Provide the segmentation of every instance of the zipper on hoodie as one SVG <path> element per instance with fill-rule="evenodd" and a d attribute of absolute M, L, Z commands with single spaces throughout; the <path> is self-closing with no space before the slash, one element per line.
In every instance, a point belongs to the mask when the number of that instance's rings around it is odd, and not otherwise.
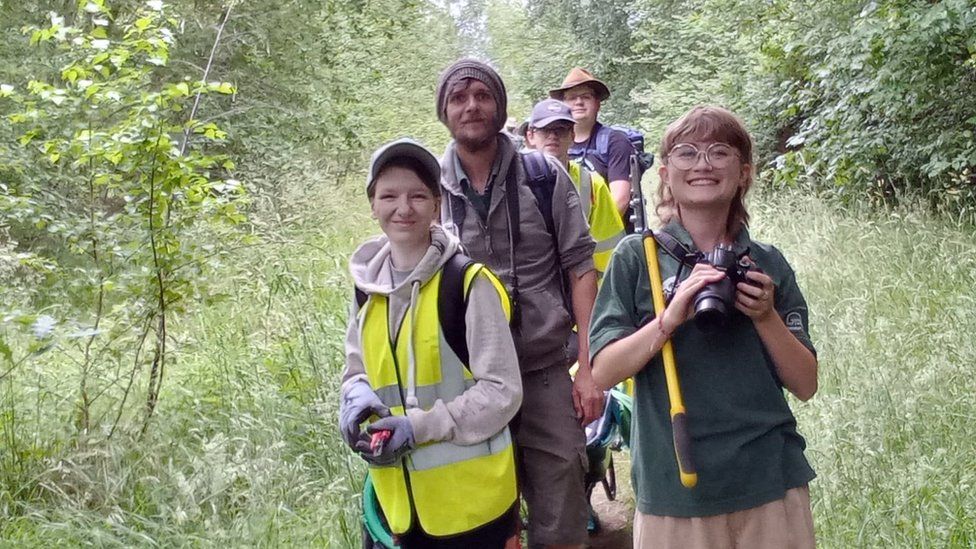
<path fill-rule="evenodd" d="M 391 332 L 389 342 L 394 368 L 397 380 L 398 390 L 404 410 L 404 414 L 406 417 L 406 400 L 403 390 L 403 384 L 399 370 L 399 364 L 396 352 L 396 344 L 402 331 L 403 325 L 409 312 L 409 306 L 400 320 L 400 324 L 396 332 L 396 339 Z M 406 465 L 405 457 L 401 459 L 401 466 L 403 473 L 410 507 L 411 517 L 411 522 L 409 530 L 412 529 L 415 521 L 419 525 L 419 518 L 417 515 L 409 472 Z M 387 325 L 390 326 L 390 319 L 391 309 L 388 297 L 387 312 Z"/>

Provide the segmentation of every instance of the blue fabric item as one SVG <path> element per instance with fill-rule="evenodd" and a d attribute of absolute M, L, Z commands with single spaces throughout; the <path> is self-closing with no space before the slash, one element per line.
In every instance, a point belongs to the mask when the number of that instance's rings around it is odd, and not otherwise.
<path fill-rule="evenodd" d="M 344 393 L 340 406 L 339 420 L 341 433 L 344 440 L 352 449 L 356 449 L 357 442 L 366 441 L 368 445 L 369 437 L 360 430 L 360 424 L 372 415 L 383 417 L 390 415 L 389 410 L 381 401 L 366 381 L 359 381 L 350 385 Z"/>

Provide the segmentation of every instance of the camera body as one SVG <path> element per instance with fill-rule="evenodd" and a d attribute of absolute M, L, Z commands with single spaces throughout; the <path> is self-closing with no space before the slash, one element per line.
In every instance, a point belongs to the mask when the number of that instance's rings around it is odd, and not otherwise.
<path fill-rule="evenodd" d="M 707 285 L 694 297 L 694 319 L 697 326 L 704 331 L 712 332 L 726 327 L 735 311 L 736 293 L 736 286 L 740 281 L 755 286 L 761 285 L 746 276 L 749 271 L 763 272 L 746 260 L 748 250 L 737 256 L 731 247 L 720 244 L 710 253 L 700 255 L 697 263 L 705 263 L 725 273 L 725 277 L 718 281 Z"/>

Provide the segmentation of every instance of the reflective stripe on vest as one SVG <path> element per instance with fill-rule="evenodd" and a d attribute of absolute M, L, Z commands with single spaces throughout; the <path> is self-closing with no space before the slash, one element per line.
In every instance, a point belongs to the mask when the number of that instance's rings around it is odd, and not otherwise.
<path fill-rule="evenodd" d="M 417 517 L 424 532 L 434 536 L 448 536 L 470 531 L 497 518 L 510 508 L 517 496 L 513 447 L 509 430 L 505 428 L 488 440 L 479 444 L 463 446 L 444 441 L 425 444 L 415 449 L 396 465 L 387 467 L 371 466 L 370 471 L 378 499 L 393 533 L 400 534 L 410 530 L 413 515 Z M 393 415 L 405 415 L 404 400 L 408 363 L 408 345 L 414 345 L 417 407 L 428 410 L 438 400 L 448 403 L 476 383 L 470 372 L 448 345 L 440 326 L 437 304 L 442 273 L 439 272 L 420 288 L 416 301 L 405 314 L 395 341 L 389 334 L 388 303 L 386 296 L 371 295 L 360 312 L 360 331 L 365 371 L 374 390 Z M 465 277 L 465 296 L 474 277 L 466 275 L 475 270 L 483 272 L 496 288 L 507 314 L 508 300 L 503 284 L 480 264 L 469 267 Z"/>
<path fill-rule="evenodd" d="M 599 175 L 582 168 L 579 163 L 574 161 L 569 164 L 568 171 L 573 182 L 577 185 L 580 195 L 581 206 L 590 228 L 590 233 L 596 244 L 593 257 L 596 270 L 601 279 L 606 269 L 613 251 L 618 243 L 626 236 L 624 224 L 617 209 L 608 185 Z"/>
<path fill-rule="evenodd" d="M 590 223 L 590 215 L 593 203 L 592 181 L 591 172 L 588 170 L 582 169 L 584 170 L 578 170 L 578 183 L 581 206 L 583 211 L 584 218 Z"/>

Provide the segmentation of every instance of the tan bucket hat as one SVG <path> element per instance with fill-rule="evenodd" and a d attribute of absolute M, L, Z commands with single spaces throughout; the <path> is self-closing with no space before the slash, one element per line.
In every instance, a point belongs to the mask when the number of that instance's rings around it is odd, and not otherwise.
<path fill-rule="evenodd" d="M 581 85 L 588 84 L 593 88 L 599 100 L 604 102 L 610 95 L 609 88 L 601 81 L 597 79 L 588 71 L 579 67 L 574 67 L 570 71 L 559 88 L 553 89 L 549 91 L 549 96 L 555 99 L 562 100 L 564 94 L 567 90 Z"/>

